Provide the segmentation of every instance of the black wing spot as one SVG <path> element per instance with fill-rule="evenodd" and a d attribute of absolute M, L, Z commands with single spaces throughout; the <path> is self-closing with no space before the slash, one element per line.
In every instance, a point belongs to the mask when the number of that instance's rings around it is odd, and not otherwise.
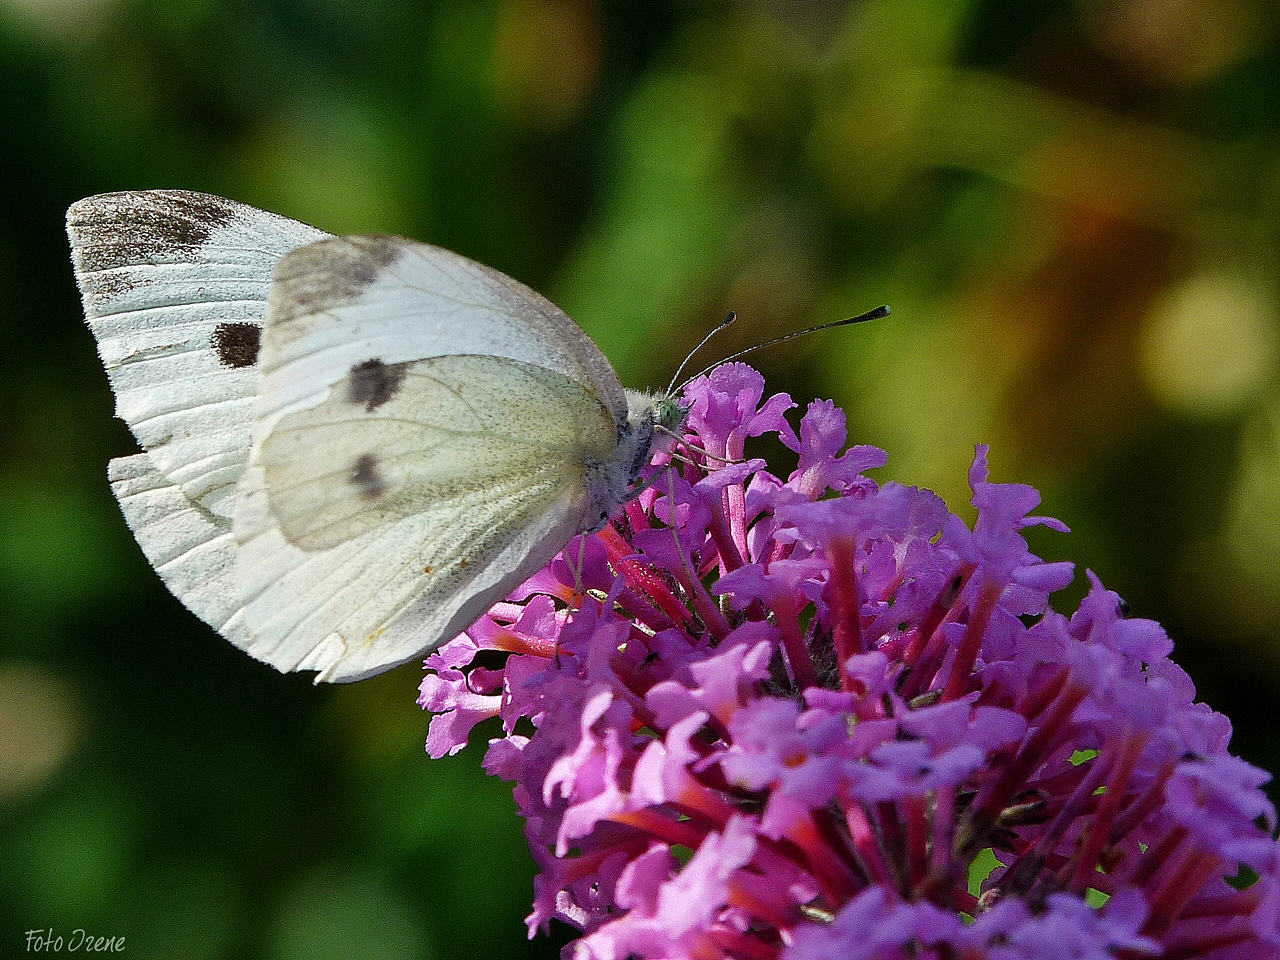
<path fill-rule="evenodd" d="M 354 404 L 363 404 L 369 413 L 393 398 L 398 391 L 406 375 L 405 364 L 386 365 L 380 359 L 374 358 L 353 366 L 350 370 L 347 401 Z"/>
<path fill-rule="evenodd" d="M 253 366 L 257 361 L 261 340 L 261 327 L 257 324 L 249 322 L 223 322 L 216 326 L 211 336 L 211 343 L 222 365 L 231 368 L 243 368 Z"/>
<path fill-rule="evenodd" d="M 386 491 L 386 484 L 380 476 L 377 469 L 378 465 L 377 458 L 371 454 L 363 454 L 355 461 L 350 477 L 351 482 L 360 488 L 361 495 L 368 499 L 376 499 Z"/>

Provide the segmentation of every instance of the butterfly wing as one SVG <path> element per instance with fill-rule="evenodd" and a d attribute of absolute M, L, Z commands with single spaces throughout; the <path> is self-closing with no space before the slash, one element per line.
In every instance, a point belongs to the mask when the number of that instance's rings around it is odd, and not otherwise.
<path fill-rule="evenodd" d="M 252 430 L 251 405 L 256 392 L 258 347 L 271 275 L 280 256 L 328 235 L 303 224 L 216 196 L 184 191 L 134 191 L 91 196 L 70 206 L 66 217 L 73 263 L 88 322 L 115 394 L 117 415 L 127 422 L 145 452 L 111 461 L 108 478 L 127 522 L 148 559 L 174 595 L 205 622 L 237 644 L 249 642 L 233 577 L 236 546 L 230 530 L 235 487 L 248 462 Z"/>
<path fill-rule="evenodd" d="M 617 425 L 610 411 L 587 389 L 562 374 L 504 356 L 448 355 L 381 367 L 374 391 L 361 367 L 333 386 L 323 403 L 281 415 L 258 444 L 242 485 L 235 520 L 238 582 L 253 639 L 244 648 L 282 670 L 317 669 L 323 681 L 357 680 L 417 657 L 467 628 L 485 609 L 546 563 L 586 523 L 588 463 L 608 458 L 616 446 Z"/>
<path fill-rule="evenodd" d="M 609 363 L 576 324 L 544 298 L 498 272 L 438 248 L 385 237 L 330 238 L 315 229 L 226 199 L 179 191 L 149 191 L 88 197 L 68 210 L 68 230 L 86 314 L 117 397 L 117 409 L 146 452 L 111 463 L 112 488 L 144 552 L 178 598 L 237 645 L 283 669 L 319 669 L 322 679 L 351 680 L 387 669 L 447 640 L 545 562 L 585 523 L 585 463 L 609 456 L 626 415 L 626 398 Z M 428 370 L 417 363 L 452 356 L 455 366 Z M 444 404 L 457 391 L 467 391 L 466 404 Z"/>
<path fill-rule="evenodd" d="M 356 680 L 416 657 L 466 628 L 490 605 L 545 563 L 583 526 L 587 505 L 586 462 L 611 455 L 627 411 L 625 395 L 609 363 L 573 320 L 540 295 L 496 271 L 440 248 L 384 236 L 328 238 L 287 255 L 275 269 L 262 343 L 252 465 L 241 483 L 236 510 L 237 584 L 254 638 L 244 649 L 284 670 L 317 669 L 322 680 Z"/>
<path fill-rule="evenodd" d="M 572 319 L 540 294 L 497 271 L 441 248 L 387 236 L 333 237 L 294 252 L 280 262 L 270 292 L 269 318 L 263 336 L 259 398 L 253 410 L 261 432 L 268 432 L 272 416 L 293 405 L 311 406 L 325 399 L 329 386 L 344 378 L 355 365 L 377 361 L 385 365 L 450 354 L 472 354 L 504 357 L 548 369 L 580 384 L 603 403 L 619 423 L 626 421 L 627 405 L 623 389 L 607 359 Z"/>
<path fill-rule="evenodd" d="M 148 454 L 143 453 L 110 461 L 108 473 L 111 486 L 139 546 L 171 592 L 202 620 L 239 647 L 251 642 L 251 635 L 243 619 L 234 576 L 237 547 L 231 532 L 230 521 L 198 508 L 180 490 L 155 469 Z"/>
<path fill-rule="evenodd" d="M 67 228 L 86 317 L 115 394 L 117 415 L 127 422 L 158 473 L 179 488 L 186 499 L 220 517 L 230 518 L 235 485 L 246 464 L 251 444 L 251 405 L 256 392 L 258 344 L 272 272 L 282 255 L 328 235 L 313 228 L 224 198 L 183 191 L 141 191 L 99 195 L 77 202 L 68 209 Z"/>

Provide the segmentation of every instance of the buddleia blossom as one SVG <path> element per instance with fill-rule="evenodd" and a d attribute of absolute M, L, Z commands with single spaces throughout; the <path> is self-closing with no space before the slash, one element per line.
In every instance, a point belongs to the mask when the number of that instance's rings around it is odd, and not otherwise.
<path fill-rule="evenodd" d="M 427 746 L 433 757 L 458 751 L 481 719 L 498 718 L 504 735 L 489 741 L 486 770 L 511 782 L 537 868 L 530 936 L 559 920 L 581 932 L 565 951 L 580 960 L 632 957 L 769 960 L 1000 958 L 1280 957 L 1275 812 L 1259 788 L 1268 776 L 1229 754 L 1229 721 L 1195 700 L 1192 682 L 1168 657 L 1173 646 L 1158 623 L 1136 618 L 1091 572 L 1089 593 L 1071 616 L 1053 610 L 1048 597 L 1073 579 L 1071 564 L 1045 562 L 1030 552 L 1022 531 L 1036 524 L 1067 532 L 1060 522 L 1033 514 L 1041 498 L 1030 486 L 990 482 L 986 447 L 979 447 L 969 474 L 977 520 L 971 529 L 930 491 L 865 477 L 887 461 L 882 450 L 846 445 L 845 416 L 829 402 L 812 402 L 793 429 L 786 395 L 764 396 L 763 379 L 749 367 L 730 363 L 688 386 L 687 463 L 659 461 L 653 483 L 608 527 L 579 541 L 465 634 L 431 655 L 419 702 L 434 713 Z M 799 456 L 785 480 L 746 455 L 748 439 L 772 433 Z"/>

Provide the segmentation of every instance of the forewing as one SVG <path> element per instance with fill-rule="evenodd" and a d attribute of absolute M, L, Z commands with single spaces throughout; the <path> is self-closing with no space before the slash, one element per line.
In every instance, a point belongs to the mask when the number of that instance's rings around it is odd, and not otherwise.
<path fill-rule="evenodd" d="M 587 464 L 607 458 L 616 445 L 617 427 L 610 411 L 578 383 L 542 367 L 494 356 L 441 356 L 404 364 L 362 366 L 335 384 L 323 404 L 283 414 L 258 444 L 239 493 L 234 529 L 239 546 L 237 583 L 253 638 L 246 650 L 282 670 L 317 669 L 322 680 L 357 680 L 415 658 L 464 630 L 489 606 L 546 563 L 587 521 Z"/>
<path fill-rule="evenodd" d="M 73 260 L 87 318 L 116 397 L 116 410 L 150 456 L 149 464 L 193 502 L 219 516 L 230 518 L 235 484 L 246 465 L 251 444 L 251 404 L 256 391 L 258 347 L 272 273 L 281 256 L 328 235 L 314 228 L 224 198 L 184 191 L 141 191 L 98 195 L 73 204 L 66 215 Z"/>
<path fill-rule="evenodd" d="M 497 271 L 441 248 L 387 236 L 334 237 L 293 252 L 279 262 L 271 289 L 261 357 L 262 383 L 254 417 L 269 429 L 272 418 L 283 410 L 322 402 L 329 387 L 357 365 L 375 360 L 387 366 L 429 357 L 480 354 L 507 358 L 551 370 L 586 389 L 621 423 L 628 412 L 623 389 L 607 359 L 572 319 L 536 292 Z"/>
<path fill-rule="evenodd" d="M 229 520 L 194 506 L 181 491 L 152 466 L 149 455 L 144 453 L 110 461 L 108 478 L 130 528 L 146 556 L 171 592 L 201 619 L 240 647 L 248 644 L 251 638 L 240 614 L 241 606 L 236 590 L 234 571 L 236 547 Z"/>

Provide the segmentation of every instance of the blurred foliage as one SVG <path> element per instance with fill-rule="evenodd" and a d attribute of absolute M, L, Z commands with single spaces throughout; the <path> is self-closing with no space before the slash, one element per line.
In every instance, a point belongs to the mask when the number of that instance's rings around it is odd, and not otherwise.
<path fill-rule="evenodd" d="M 1258 765 L 1280 768 L 1275 702 L 1280 680 L 1280 270 L 1280 45 L 1276 0 L 868 0 L 862 3 L 573 0 L 0 0 L 0 321 L 4 327 L 0 500 L 0 955 L 22 952 L 28 928 L 124 937 L 131 958 L 553 956 L 563 937 L 524 942 L 532 872 L 509 790 L 479 770 L 479 750 L 428 763 L 413 667 L 350 688 L 314 689 L 304 677 L 281 677 L 229 647 L 170 598 L 133 545 L 105 484 L 105 460 L 132 451 L 81 318 L 60 223 L 67 203 L 96 191 L 167 186 L 218 192 L 340 232 L 389 230 L 449 246 L 541 288 L 586 326 L 631 386 L 662 385 L 685 351 L 731 308 L 742 318 L 707 355 L 890 302 L 892 318 L 788 344 L 753 357 L 778 391 L 834 398 L 849 411 L 852 438 L 890 451 L 883 477 L 930 486 L 961 506 L 974 442 L 990 442 L 995 479 L 1033 482 L 1073 535 L 1034 531 L 1040 554 L 1092 567 L 1141 614 L 1164 621 L 1206 700 L 1236 721 L 1236 749 Z"/>

